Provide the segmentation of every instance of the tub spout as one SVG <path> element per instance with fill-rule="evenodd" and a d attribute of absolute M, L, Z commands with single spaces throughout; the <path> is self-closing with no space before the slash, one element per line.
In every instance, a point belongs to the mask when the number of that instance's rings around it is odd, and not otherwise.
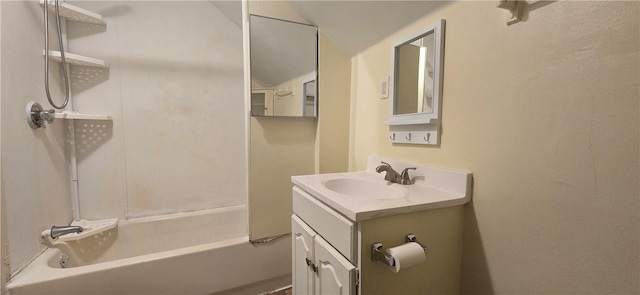
<path fill-rule="evenodd" d="M 50 236 L 52 239 L 56 239 L 60 236 L 72 233 L 79 233 L 83 231 L 84 229 L 80 226 L 53 226 L 50 231 Z"/>

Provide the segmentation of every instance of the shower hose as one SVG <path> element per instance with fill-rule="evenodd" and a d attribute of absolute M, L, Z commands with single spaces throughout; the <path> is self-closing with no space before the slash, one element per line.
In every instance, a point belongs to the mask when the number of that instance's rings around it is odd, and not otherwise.
<path fill-rule="evenodd" d="M 44 0 L 44 18 L 45 40 L 45 64 L 44 68 L 45 76 L 45 90 L 48 101 L 55 109 L 63 109 L 68 105 L 70 94 L 70 84 L 63 43 L 62 38 L 59 7 L 59 0 L 54 0 L 55 4 L 55 12 L 58 37 L 58 41 L 60 49 L 62 70 L 63 72 L 63 81 L 65 85 L 65 99 L 61 106 L 55 104 L 50 94 L 49 85 L 49 37 L 48 14 L 49 0 Z"/>

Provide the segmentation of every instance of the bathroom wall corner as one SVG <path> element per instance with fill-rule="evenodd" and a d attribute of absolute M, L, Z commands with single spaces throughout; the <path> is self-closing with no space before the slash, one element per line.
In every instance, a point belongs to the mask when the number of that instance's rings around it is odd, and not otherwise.
<path fill-rule="evenodd" d="M 319 28 L 319 54 L 318 58 L 319 92 L 318 129 L 316 143 L 316 173 L 323 173 L 344 172 L 348 170 L 349 142 L 349 128 L 350 106 L 351 64 L 351 58 L 344 53 L 322 32 L 322 28 Z"/>
<path fill-rule="evenodd" d="M 2 169 L 0 169 L 0 294 L 5 292 L 5 285 L 8 278 L 9 270 L 8 261 L 9 263 L 8 254 L 8 247 L 4 245 L 8 243 L 6 235 L 7 234 L 5 217 L 6 217 L 5 211 L 6 207 L 4 204 L 4 184 L 2 180 Z M 0 114 L 0 140 L 2 137 L 2 122 L 1 111 Z M 0 82 L 0 107 L 2 104 L 2 83 Z M 2 2 L 0 2 L 0 25 L 2 22 Z M 2 48 L 2 44 L 1 31 L 0 34 L 0 48 Z M 0 53 L 0 68 L 2 64 L 2 57 Z M 2 167 L 2 157 L 0 156 L 0 167 Z M 0 70 L 0 81 L 2 80 L 2 75 Z M 0 146 L 0 155 L 2 154 L 1 144 Z"/>
<path fill-rule="evenodd" d="M 43 46 L 42 17 L 42 8 L 38 2 L 26 1 L 2 1 L 0 36 L 2 40 L 0 52 L 2 59 L 0 86 L 1 104 L 0 109 L 2 122 L 0 144 L 2 151 L 1 158 L 3 211 L 2 218 L 4 222 L 2 246 L 10 256 L 11 266 L 10 272 L 14 272 L 27 265 L 28 261 L 45 247 L 39 241 L 38 236 L 42 230 L 56 224 L 68 224 L 72 219 L 70 200 L 69 166 L 65 150 L 66 140 L 64 122 L 56 120 L 45 129 L 32 129 L 26 124 L 24 111 L 28 101 L 37 101 L 45 108 L 50 108 L 43 91 L 44 81 L 42 51 Z M 51 93 L 54 99 L 61 99 L 64 93 L 60 86 L 59 65 L 51 63 Z M 54 51 L 58 44 L 52 44 Z M 26 34 L 32 38 L 25 38 Z M 51 32 L 53 39 L 55 33 Z"/>
<path fill-rule="evenodd" d="M 249 143 L 249 195 L 248 202 L 249 238 L 253 240 L 285 234 L 291 231 L 290 217 L 292 212 L 292 184 L 290 179 L 291 175 L 313 174 L 316 168 L 316 143 L 318 124 L 315 119 L 307 118 L 277 117 L 249 117 L 250 138 Z M 285 1 L 247 1 L 248 13 L 260 15 L 298 22 L 305 22 Z M 245 52 L 245 59 L 248 60 L 248 53 Z M 322 76 L 318 84 L 322 85 Z M 321 93 L 319 100 L 323 101 Z"/>

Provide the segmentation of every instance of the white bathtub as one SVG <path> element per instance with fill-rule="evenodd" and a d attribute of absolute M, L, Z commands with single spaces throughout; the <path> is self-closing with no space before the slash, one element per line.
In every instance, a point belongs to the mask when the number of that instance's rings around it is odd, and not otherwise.
<path fill-rule="evenodd" d="M 54 248 L 47 249 L 7 284 L 8 293 L 13 295 L 24 294 L 211 294 L 223 292 L 227 294 L 249 292 L 251 285 L 254 290 L 283 286 L 290 282 L 291 256 L 291 238 L 282 238 L 269 243 L 254 245 L 247 241 L 246 205 L 237 206 L 157 217 L 139 218 L 120 222 L 119 227 L 76 241 L 61 243 Z M 70 256 L 65 269 L 60 266 L 60 258 L 63 253 Z"/>

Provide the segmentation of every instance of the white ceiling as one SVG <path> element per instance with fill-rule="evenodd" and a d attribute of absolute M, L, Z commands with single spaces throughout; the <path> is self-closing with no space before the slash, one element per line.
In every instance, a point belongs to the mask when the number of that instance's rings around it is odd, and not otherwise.
<path fill-rule="evenodd" d="M 311 24 L 318 26 L 320 31 L 330 38 L 347 56 L 354 56 L 402 28 L 440 8 L 451 2 L 453 0 L 441 1 L 428 0 L 398 1 L 393 0 L 385 1 L 368 1 L 364 0 L 344 1 L 329 0 L 319 1 L 293 0 L 277 0 L 285 1 L 299 14 Z M 229 17 L 233 21 L 241 27 L 241 8 L 240 1 L 213 1 L 213 4 Z"/>

